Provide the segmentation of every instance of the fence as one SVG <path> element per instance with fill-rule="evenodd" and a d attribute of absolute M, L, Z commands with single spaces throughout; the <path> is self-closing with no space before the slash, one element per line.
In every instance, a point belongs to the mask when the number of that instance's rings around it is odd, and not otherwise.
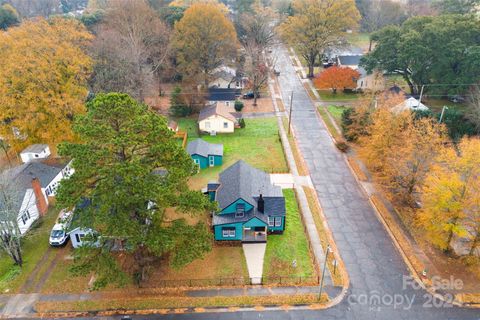
<path fill-rule="evenodd" d="M 244 286 L 258 284 L 273 286 L 310 285 L 318 285 L 321 279 L 317 276 L 303 277 L 305 276 L 279 276 L 277 277 L 263 277 L 260 279 L 247 278 L 243 277 L 233 278 L 223 278 L 201 279 L 170 279 L 157 281 L 152 287 L 159 288 L 189 287 L 219 287 L 223 286 L 227 287 Z"/>

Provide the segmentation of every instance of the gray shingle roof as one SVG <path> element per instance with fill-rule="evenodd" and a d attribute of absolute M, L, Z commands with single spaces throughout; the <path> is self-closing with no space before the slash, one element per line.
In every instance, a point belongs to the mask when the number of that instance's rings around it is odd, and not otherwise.
<path fill-rule="evenodd" d="M 221 144 L 212 144 L 205 141 L 201 139 L 196 139 L 196 140 L 189 142 L 187 146 L 187 152 L 191 155 L 197 154 L 203 157 L 207 157 L 210 155 L 214 155 L 223 156 L 223 145 Z"/>
<path fill-rule="evenodd" d="M 234 101 L 240 94 L 240 90 L 236 89 L 228 88 L 209 88 L 209 95 L 208 100 L 211 101 Z"/>
<path fill-rule="evenodd" d="M 10 169 L 6 170 L 0 174 L 0 179 L 5 179 L 15 188 L 15 192 L 17 195 L 16 207 L 20 210 L 23 198 L 27 189 L 31 189 L 32 187 L 31 183 L 33 178 L 38 178 L 42 188 L 47 187 L 50 182 L 64 169 L 59 166 L 48 165 L 41 162 L 29 162 Z M 0 202 L 0 208 L 2 205 L 1 200 Z"/>
<path fill-rule="evenodd" d="M 338 60 L 339 60 L 341 65 L 348 66 L 352 66 L 359 65 L 362 55 L 343 55 L 339 56 L 338 55 Z"/>
<path fill-rule="evenodd" d="M 219 179 L 220 186 L 217 190 L 216 199 L 221 210 L 225 208 L 240 198 L 254 206 L 254 209 L 245 214 L 245 218 L 235 218 L 235 214 L 219 215 L 214 215 L 213 224 L 220 224 L 247 221 L 253 217 L 256 217 L 267 223 L 267 215 L 285 216 L 285 200 L 281 188 L 272 184 L 269 175 L 263 171 L 255 168 L 251 166 L 242 160 L 240 160 L 222 172 Z M 264 199 L 264 213 L 258 212 L 257 207 L 257 201 L 260 193 Z"/>
<path fill-rule="evenodd" d="M 24 149 L 21 153 L 41 153 L 44 149 L 48 147 L 48 145 L 46 144 L 32 144 Z"/>

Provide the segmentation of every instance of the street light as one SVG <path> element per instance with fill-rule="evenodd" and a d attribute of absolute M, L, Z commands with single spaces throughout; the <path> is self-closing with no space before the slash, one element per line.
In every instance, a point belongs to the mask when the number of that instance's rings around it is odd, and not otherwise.
<path fill-rule="evenodd" d="M 325 273 L 327 261 L 329 252 L 330 252 L 330 245 L 328 245 L 326 251 L 325 255 L 325 259 L 323 267 L 322 276 L 321 280 L 319 294 L 318 299 L 320 302 L 321 298 L 323 287 Z"/>

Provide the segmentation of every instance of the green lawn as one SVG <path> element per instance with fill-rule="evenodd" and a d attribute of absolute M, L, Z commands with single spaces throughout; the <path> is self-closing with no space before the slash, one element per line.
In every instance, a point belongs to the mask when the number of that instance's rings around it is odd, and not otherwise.
<path fill-rule="evenodd" d="M 51 208 L 46 216 L 37 221 L 36 226 L 29 230 L 22 243 L 23 260 L 24 262 L 22 268 L 13 265 L 11 258 L 3 253 L 0 257 L 0 292 L 17 292 L 25 282 L 37 264 L 48 250 L 49 246 L 48 240 L 51 229 L 58 215 L 58 210 Z"/>
<path fill-rule="evenodd" d="M 288 167 L 284 155 L 278 132 L 277 118 L 273 117 L 272 118 L 252 119 L 245 119 L 246 127 L 242 129 L 235 129 L 235 132 L 230 134 L 218 134 L 217 136 L 203 135 L 201 136 L 206 142 L 224 144 L 224 150 L 223 165 L 219 167 L 208 168 L 201 170 L 198 174 L 191 178 L 190 184 L 191 188 L 200 189 L 205 186 L 208 181 L 217 179 L 219 173 L 226 168 L 238 160 L 242 159 L 253 166 L 268 172 L 288 172 Z M 191 118 L 189 121 L 183 121 L 179 122 L 181 130 L 187 130 L 197 123 Z M 197 137 L 189 134 L 189 142 Z"/>
<path fill-rule="evenodd" d="M 321 90 L 317 89 L 318 93 L 319 93 L 322 100 L 327 101 L 354 101 L 362 97 L 362 95 L 357 93 L 347 93 L 340 90 L 335 93 L 335 94 L 330 90 Z"/>
<path fill-rule="evenodd" d="M 197 119 L 196 117 L 194 118 L 181 118 L 175 119 L 180 129 L 180 130 L 185 131 L 188 133 L 188 137 L 198 137 L 199 135 L 198 128 Z"/>
<path fill-rule="evenodd" d="M 287 213 L 286 214 L 286 229 L 283 234 L 277 235 L 268 235 L 267 240 L 267 245 L 264 262 L 264 277 L 293 276 L 312 277 L 316 275 L 308 247 L 308 243 L 301 218 L 294 191 L 290 189 L 283 191 L 285 197 Z M 293 260 L 296 260 L 296 267 L 293 267 Z"/>
<path fill-rule="evenodd" d="M 352 33 L 346 35 L 346 38 L 349 43 L 353 45 L 361 48 L 365 50 L 368 50 L 369 44 L 369 40 L 370 34 L 368 33 Z"/>
<path fill-rule="evenodd" d="M 328 106 L 327 108 L 329 112 L 332 116 L 339 127 L 341 127 L 341 120 L 343 112 L 343 111 L 347 108 L 343 106 L 339 106 L 331 105 L 332 106 Z"/>
<path fill-rule="evenodd" d="M 464 113 L 468 111 L 468 107 L 466 104 L 458 103 L 454 103 L 446 99 L 440 99 L 431 98 L 427 99 L 422 99 L 422 102 L 430 108 L 432 112 L 436 113 L 440 113 L 442 110 L 443 106 L 448 106 L 449 109 L 454 109 Z"/>

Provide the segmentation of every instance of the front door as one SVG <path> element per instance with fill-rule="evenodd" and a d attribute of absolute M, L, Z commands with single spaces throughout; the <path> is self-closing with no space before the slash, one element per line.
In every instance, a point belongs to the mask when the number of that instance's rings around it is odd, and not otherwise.
<path fill-rule="evenodd" d="M 214 161 L 214 156 L 209 156 L 209 166 L 212 167 L 213 167 L 215 162 Z"/>

